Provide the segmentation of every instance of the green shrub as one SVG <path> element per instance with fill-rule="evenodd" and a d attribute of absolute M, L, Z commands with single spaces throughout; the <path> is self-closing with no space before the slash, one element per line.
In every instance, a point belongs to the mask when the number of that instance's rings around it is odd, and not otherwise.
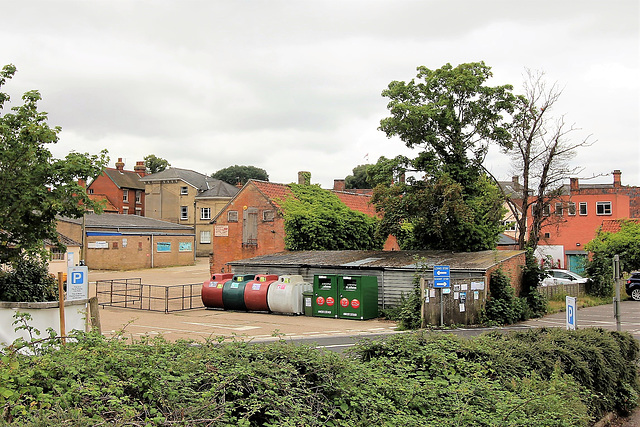
<path fill-rule="evenodd" d="M 36 258 L 23 258 L 13 262 L 10 266 L 9 270 L 5 272 L 0 272 L 0 301 L 21 302 L 35 302 L 54 301 L 58 299 L 58 291 L 56 279 L 49 274 L 46 262 L 41 261 Z"/>
<path fill-rule="evenodd" d="M 518 321 L 526 319 L 529 312 L 528 304 L 525 299 L 515 297 L 515 290 L 511 287 L 509 279 L 502 270 L 499 269 L 491 274 L 489 288 L 490 293 L 487 300 L 485 308 L 481 314 L 481 320 L 484 322 L 494 322 L 500 324 L 512 324 Z"/>

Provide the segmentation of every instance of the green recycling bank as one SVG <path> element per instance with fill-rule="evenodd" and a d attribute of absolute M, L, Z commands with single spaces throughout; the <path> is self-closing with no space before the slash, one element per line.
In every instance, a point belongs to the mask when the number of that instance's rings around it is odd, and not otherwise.
<path fill-rule="evenodd" d="M 323 317 L 364 320 L 378 317 L 378 285 L 376 276 L 348 275 L 315 275 L 313 284 L 312 315 L 316 317 Z"/>

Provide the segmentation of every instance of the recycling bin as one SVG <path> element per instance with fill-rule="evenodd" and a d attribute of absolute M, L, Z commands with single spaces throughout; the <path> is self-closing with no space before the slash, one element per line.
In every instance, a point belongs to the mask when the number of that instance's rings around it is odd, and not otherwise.
<path fill-rule="evenodd" d="M 244 300 L 247 311 L 269 311 L 269 307 L 267 301 L 268 290 L 271 284 L 278 280 L 278 275 L 257 275 L 254 280 L 248 282 L 245 287 L 244 294 Z"/>
<path fill-rule="evenodd" d="M 234 310 L 245 311 L 247 310 L 244 299 L 244 292 L 247 283 L 255 279 L 256 275 L 252 274 L 246 275 L 234 275 L 232 280 L 225 282 L 223 286 L 222 296 L 224 308 L 227 310 Z"/>
<path fill-rule="evenodd" d="M 301 275 L 283 275 L 279 277 L 278 281 L 271 284 L 268 291 L 267 300 L 270 311 L 278 313 L 293 314 L 297 315 L 304 313 L 303 302 L 303 292 L 312 292 L 312 284 L 305 282 Z"/>
<path fill-rule="evenodd" d="M 364 320 L 378 317 L 378 285 L 376 276 L 338 276 L 337 280 L 338 286 L 338 297 L 339 301 L 338 308 L 338 318 Z"/>
<path fill-rule="evenodd" d="M 313 303 L 312 305 L 313 297 L 313 291 L 305 291 L 307 292 L 303 292 L 303 303 L 304 315 L 307 316 L 312 316 L 313 314 Z"/>
<path fill-rule="evenodd" d="M 223 291 L 223 286 L 226 281 L 230 281 L 233 277 L 233 273 L 220 273 L 216 274 L 213 274 L 210 280 L 204 282 L 201 292 L 202 301 L 204 306 L 208 308 L 224 308 L 222 295 Z"/>
<path fill-rule="evenodd" d="M 334 275 L 316 275 L 314 278 L 313 288 L 312 315 L 315 317 L 328 317 L 337 318 L 338 316 L 337 302 L 338 290 L 338 276 Z"/>

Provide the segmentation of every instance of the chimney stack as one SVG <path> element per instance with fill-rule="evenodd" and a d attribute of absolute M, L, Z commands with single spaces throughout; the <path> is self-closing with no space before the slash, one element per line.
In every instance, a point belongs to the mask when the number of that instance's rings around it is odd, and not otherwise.
<path fill-rule="evenodd" d="M 618 188 L 622 186 L 621 181 L 621 171 L 619 170 L 614 170 L 613 173 L 614 181 L 613 179 L 613 184 L 614 188 Z"/>
<path fill-rule="evenodd" d="M 144 161 L 137 161 L 135 166 L 134 167 L 134 172 L 143 177 L 146 173 L 146 167 Z"/>
<path fill-rule="evenodd" d="M 122 171 L 123 171 L 125 163 L 122 161 L 122 158 L 118 158 L 118 160 L 115 164 L 117 170 Z"/>
<path fill-rule="evenodd" d="M 311 177 L 311 173 L 307 171 L 302 171 L 298 172 L 298 184 L 303 185 L 310 185 Z"/>
<path fill-rule="evenodd" d="M 579 190 L 579 182 L 578 178 L 570 178 L 570 190 L 572 191 L 576 190 L 575 191 Z"/>
<path fill-rule="evenodd" d="M 341 191 L 341 192 L 345 191 L 346 187 L 346 184 L 344 179 L 334 179 L 334 183 L 333 190 L 336 191 Z"/>

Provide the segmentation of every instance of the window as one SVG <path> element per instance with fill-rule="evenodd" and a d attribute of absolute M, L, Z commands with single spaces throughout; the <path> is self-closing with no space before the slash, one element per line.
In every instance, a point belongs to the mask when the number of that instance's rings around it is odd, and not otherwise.
<path fill-rule="evenodd" d="M 559 202 L 555 203 L 555 214 L 558 216 L 562 216 L 563 214 L 563 204 L 562 202 Z"/>
<path fill-rule="evenodd" d="M 57 248 L 52 248 L 50 251 L 50 256 L 51 260 L 58 261 L 63 261 L 65 258 L 65 252 Z"/>
<path fill-rule="evenodd" d="M 547 204 L 543 206 L 542 211 L 543 216 L 549 216 L 550 214 L 550 206 Z"/>
<path fill-rule="evenodd" d="M 266 210 L 264 211 L 263 212 L 263 221 L 267 222 L 271 222 L 274 221 L 274 217 L 275 215 L 273 210 Z"/>
<path fill-rule="evenodd" d="M 129 208 L 127 207 L 123 207 L 123 213 L 124 215 L 128 215 L 129 213 Z"/>
<path fill-rule="evenodd" d="M 129 190 L 125 189 L 123 191 L 123 202 L 128 202 L 128 191 Z"/>
<path fill-rule="evenodd" d="M 517 222 L 513 221 L 504 220 L 503 222 L 502 220 L 502 225 L 506 227 L 505 230 L 506 231 L 517 231 Z"/>
<path fill-rule="evenodd" d="M 92 189 L 88 189 L 88 194 L 94 194 L 94 190 L 91 188 Z"/>
<path fill-rule="evenodd" d="M 188 207 L 186 206 L 181 206 L 181 210 L 180 219 L 183 220 L 188 220 Z"/>
<path fill-rule="evenodd" d="M 181 187 L 180 188 L 180 194 L 183 195 L 188 195 L 188 188 L 187 186 L 183 186 Z"/>
<path fill-rule="evenodd" d="M 201 219 L 203 220 L 207 220 L 211 219 L 211 209 L 209 208 L 201 208 Z"/>
<path fill-rule="evenodd" d="M 135 215 L 141 216 L 141 210 L 143 209 L 139 208 L 135 208 Z"/>
<path fill-rule="evenodd" d="M 228 211 L 228 222 L 238 222 L 238 211 Z"/>
<path fill-rule="evenodd" d="M 573 216 L 577 215 L 576 214 L 576 204 L 572 202 L 569 202 L 568 205 L 568 215 Z"/>
<path fill-rule="evenodd" d="M 550 237 L 550 233 L 549 232 L 545 232 L 544 234 L 544 238 L 547 239 L 551 238 Z"/>
<path fill-rule="evenodd" d="M 203 244 L 210 244 L 211 242 L 211 231 L 201 231 L 200 234 L 200 243 Z"/>
<path fill-rule="evenodd" d="M 611 215 L 612 213 L 612 209 L 611 202 L 596 202 L 596 214 L 599 215 Z"/>
<path fill-rule="evenodd" d="M 136 190 L 135 197 L 135 203 L 137 204 L 141 204 L 141 190 Z"/>
<path fill-rule="evenodd" d="M 579 214 L 582 215 L 587 215 L 587 202 L 580 202 L 579 205 Z"/>

